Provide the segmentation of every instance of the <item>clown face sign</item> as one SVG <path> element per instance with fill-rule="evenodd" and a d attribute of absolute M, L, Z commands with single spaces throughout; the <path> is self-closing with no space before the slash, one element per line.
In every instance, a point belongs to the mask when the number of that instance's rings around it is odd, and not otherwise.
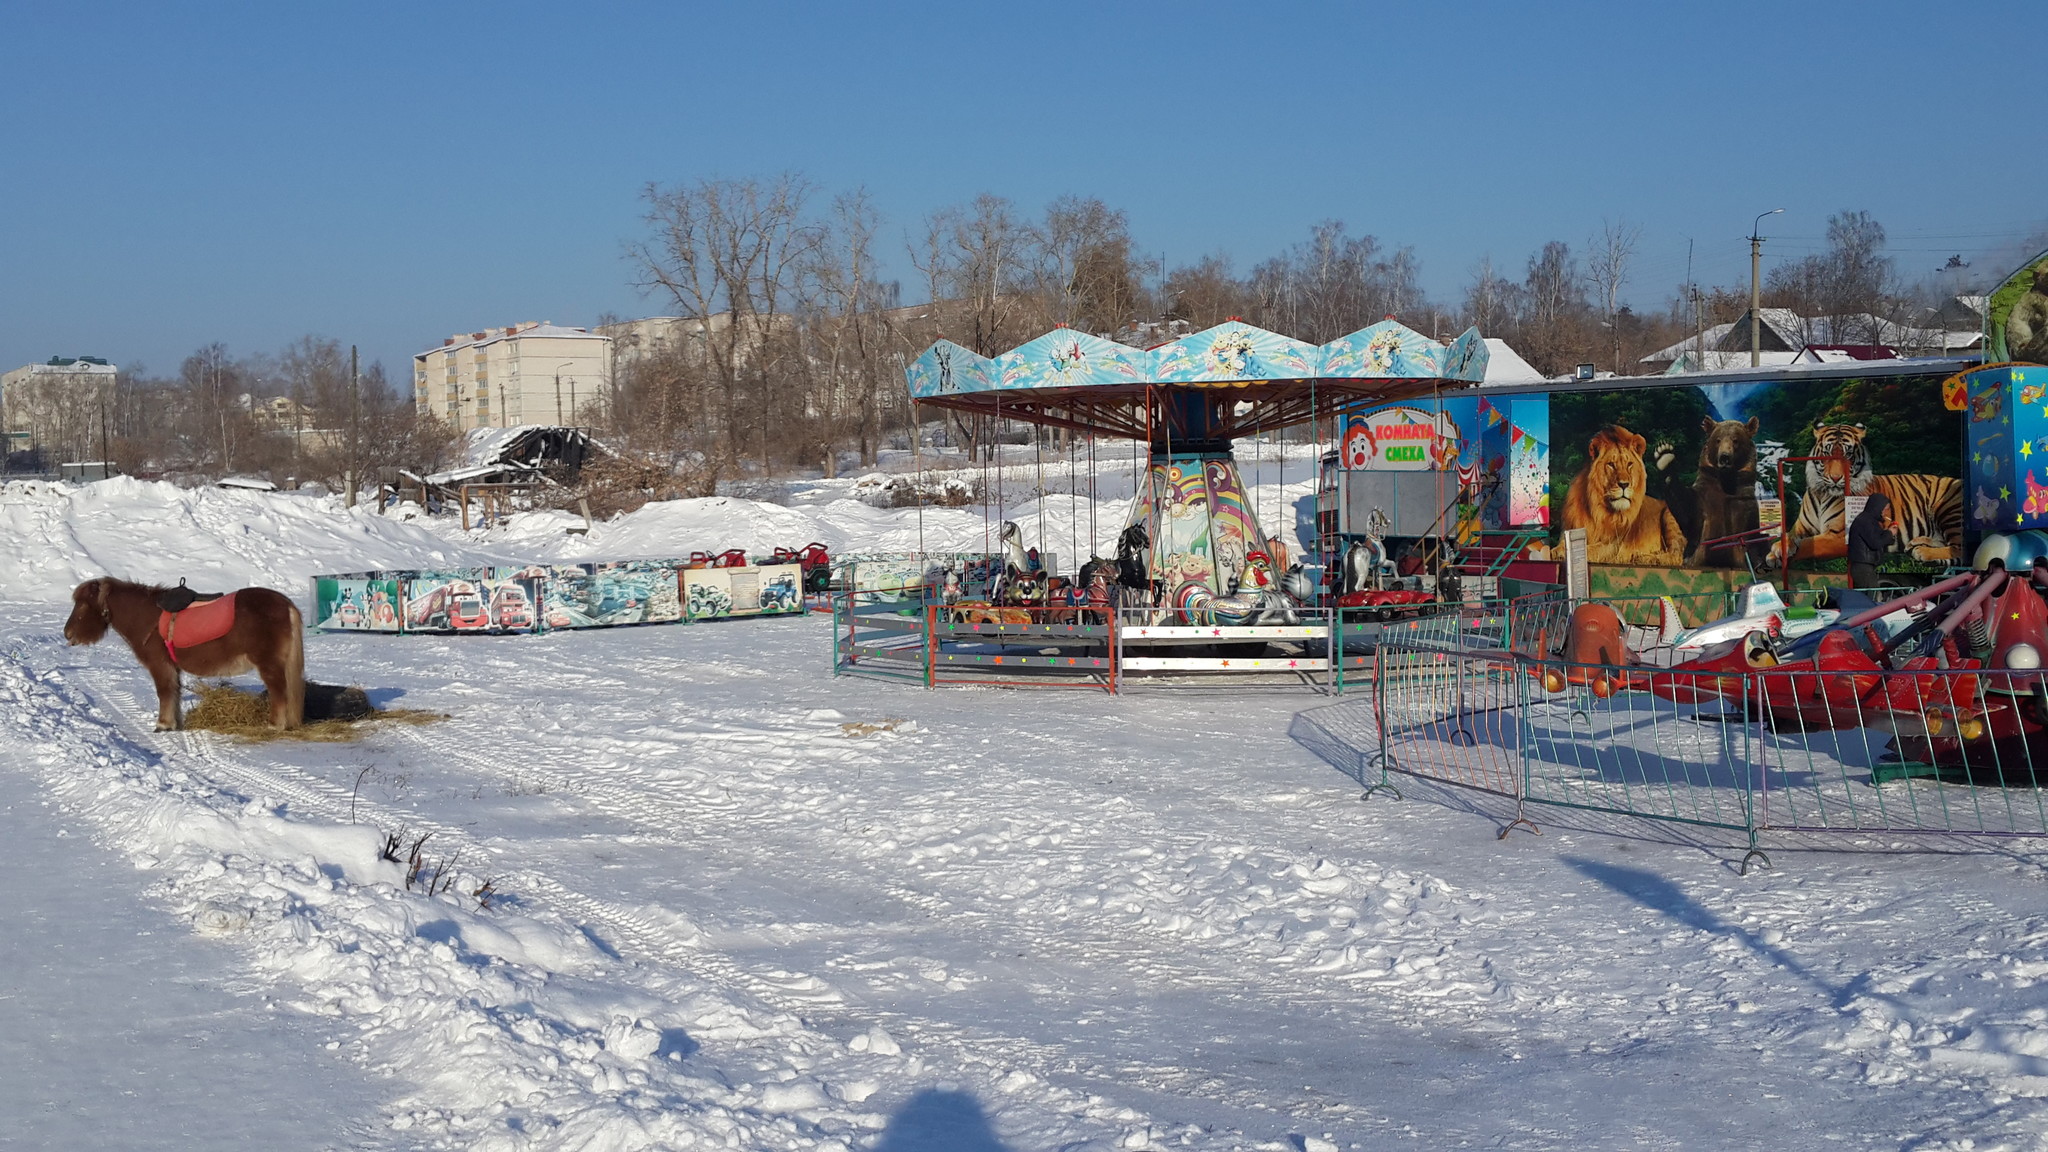
<path fill-rule="evenodd" d="M 1447 415 L 1419 407 L 1394 406 L 1347 418 L 1342 448 L 1344 468 L 1351 469 L 1431 470 L 1455 466 L 1461 441 L 1458 425 Z"/>

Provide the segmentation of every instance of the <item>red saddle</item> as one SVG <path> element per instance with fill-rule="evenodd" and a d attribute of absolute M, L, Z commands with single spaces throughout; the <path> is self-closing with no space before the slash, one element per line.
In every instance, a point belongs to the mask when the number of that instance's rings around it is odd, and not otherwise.
<path fill-rule="evenodd" d="M 215 599 L 199 601 L 176 613 L 165 611 L 160 613 L 158 631 L 175 663 L 177 649 L 191 647 L 219 639 L 230 631 L 235 621 L 235 602 L 237 593 L 228 593 Z"/>

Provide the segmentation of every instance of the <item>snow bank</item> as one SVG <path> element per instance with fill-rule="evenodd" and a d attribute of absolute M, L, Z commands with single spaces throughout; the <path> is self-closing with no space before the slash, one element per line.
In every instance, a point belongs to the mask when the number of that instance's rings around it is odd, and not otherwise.
<path fill-rule="evenodd" d="M 347 509 L 340 497 L 183 487 L 121 476 L 81 487 L 13 482 L 0 489 L 0 535 L 8 544 L 0 554 L 0 601 L 62 601 L 80 581 L 106 575 L 146 582 L 174 584 L 181 578 L 200 590 L 267 584 L 301 596 L 315 573 L 376 568 L 501 563 L 513 559 L 487 547 L 448 539 L 423 525 L 378 516 L 368 508 Z"/>
<path fill-rule="evenodd" d="M 78 582 L 103 575 L 212 590 L 264 584 L 304 597 L 313 574 L 368 570 L 669 557 L 741 547 L 754 557 L 822 541 L 833 552 L 979 551 L 993 547 L 993 527 L 1005 518 L 1019 522 L 1027 545 L 1053 554 L 1070 570 L 1072 558 L 1109 552 L 1129 513 L 1131 482 L 1125 463 L 1104 458 L 1092 489 L 1085 470 L 1060 461 L 1040 466 L 1012 464 L 1003 473 L 929 471 L 927 487 L 983 482 L 1001 499 L 998 506 L 878 508 L 860 498 L 875 490 L 871 477 L 814 482 L 793 506 L 724 496 L 659 502 L 574 535 L 583 518 L 560 512 L 523 512 L 490 529 L 464 533 L 456 519 L 348 508 L 339 495 L 198 488 L 120 477 L 83 486 L 15 482 L 0 487 L 0 601 L 62 602 Z M 1289 460 L 1241 449 L 1240 462 L 1265 527 L 1303 539 L 1313 478 L 1298 446 Z"/>

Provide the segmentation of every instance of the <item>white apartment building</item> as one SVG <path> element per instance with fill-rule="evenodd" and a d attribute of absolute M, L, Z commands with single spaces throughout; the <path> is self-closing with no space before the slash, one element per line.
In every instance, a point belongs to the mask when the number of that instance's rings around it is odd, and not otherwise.
<path fill-rule="evenodd" d="M 47 363 L 27 365 L 0 375 L 0 429 L 6 433 L 6 449 L 11 452 L 37 447 L 58 451 L 74 458 L 98 458 L 103 411 L 113 403 L 118 367 L 99 357 L 52 357 Z"/>
<path fill-rule="evenodd" d="M 707 333 L 714 339 L 723 339 L 733 323 L 733 314 L 728 311 L 714 314 L 706 321 L 686 317 L 660 316 L 621 321 L 597 326 L 593 331 L 611 339 L 615 373 L 640 361 L 678 350 L 693 352 L 699 350 Z M 787 325 L 788 316 L 778 314 L 761 317 L 769 329 Z"/>
<path fill-rule="evenodd" d="M 530 322 L 451 336 L 441 346 L 414 356 L 415 400 L 418 412 L 438 414 L 460 430 L 533 424 L 563 426 L 578 425 L 577 410 L 601 399 L 610 376 L 611 338 L 582 328 L 556 326 L 549 322 Z"/>

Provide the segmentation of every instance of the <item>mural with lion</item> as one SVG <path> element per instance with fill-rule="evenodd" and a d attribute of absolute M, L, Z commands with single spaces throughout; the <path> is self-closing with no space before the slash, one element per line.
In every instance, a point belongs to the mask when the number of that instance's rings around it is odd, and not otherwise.
<path fill-rule="evenodd" d="M 1620 425 L 1609 425 L 1590 438 L 1588 462 L 1572 481 L 1562 509 L 1561 527 L 1586 529 L 1589 564 L 1678 567 L 1685 558 L 1686 540 L 1671 512 L 1662 501 L 1649 496 L 1645 489 L 1647 474 L 1642 455 L 1647 439 Z"/>

